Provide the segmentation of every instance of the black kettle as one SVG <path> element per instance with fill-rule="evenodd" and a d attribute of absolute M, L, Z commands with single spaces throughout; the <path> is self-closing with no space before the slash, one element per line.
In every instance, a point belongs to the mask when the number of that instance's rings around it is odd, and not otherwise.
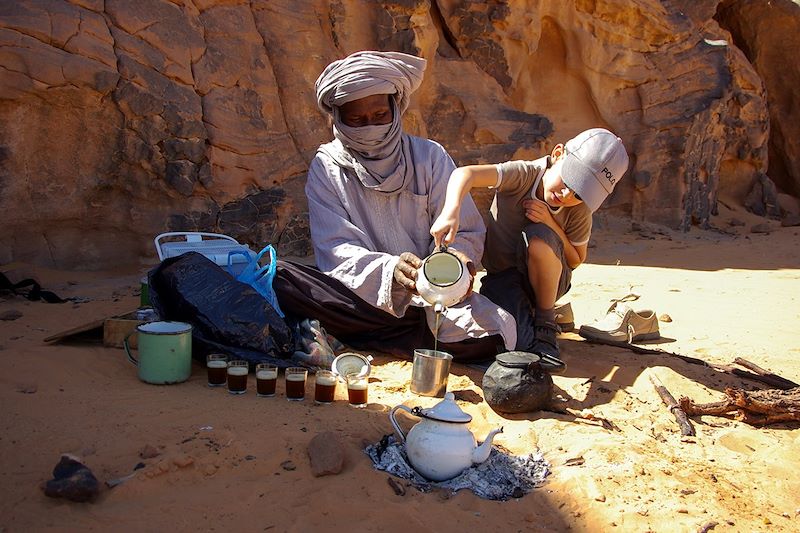
<path fill-rule="evenodd" d="M 487 370 L 483 377 L 482 386 L 485 400 L 490 407 L 497 412 L 511 414 L 537 411 L 549 406 L 552 394 L 553 383 L 550 373 L 561 373 L 567 367 L 561 360 L 552 356 L 520 351 L 510 351 L 496 355 L 495 361 Z"/>

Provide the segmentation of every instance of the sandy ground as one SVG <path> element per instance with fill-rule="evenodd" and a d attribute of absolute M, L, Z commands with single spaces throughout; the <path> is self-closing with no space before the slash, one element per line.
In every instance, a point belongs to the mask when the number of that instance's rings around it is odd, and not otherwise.
<path fill-rule="evenodd" d="M 350 409 L 340 389 L 335 404 L 321 407 L 310 401 L 286 402 L 280 381 L 277 398 L 257 398 L 251 374 L 248 393 L 237 397 L 206 386 L 206 370 L 196 363 L 188 383 L 158 387 L 141 383 L 123 351 L 94 342 L 44 343 L 42 339 L 74 326 L 137 308 L 141 267 L 115 273 L 55 272 L 18 265 L 9 274 L 33 276 L 59 295 L 87 297 L 86 303 L 48 304 L 16 298 L 0 300 L 0 314 L 19 310 L 19 319 L 0 321 L 0 360 L 6 370 L 0 377 L 0 531 L 155 531 L 170 530 L 313 531 L 317 530 L 406 531 L 697 531 L 716 522 L 715 531 L 797 531 L 800 527 L 800 436 L 797 425 L 756 428 L 723 417 L 695 417 L 696 437 L 684 438 L 647 377 L 654 372 L 676 397 L 687 396 L 699 402 L 721 400 L 725 386 L 759 388 L 763 386 L 665 355 L 638 355 L 626 349 L 589 344 L 573 333 L 563 334 L 561 344 L 568 371 L 555 378 L 557 405 L 610 420 L 619 430 L 609 430 L 592 421 L 546 411 L 504 419 L 482 401 L 480 372 L 454 364 L 448 387 L 459 393 L 461 407 L 474 416 L 470 428 L 480 440 L 494 426 L 506 428 L 495 442 L 520 456 L 540 448 L 553 470 L 544 485 L 521 498 L 503 502 L 482 500 L 468 491 L 422 493 L 408 486 L 404 496 L 395 495 L 384 472 L 374 470 L 362 448 L 391 432 L 387 410 L 398 404 L 430 406 L 437 401 L 408 392 L 411 364 L 376 355 L 368 409 Z M 657 228 L 638 228 L 600 216 L 588 262 L 576 271 L 570 300 L 578 326 L 603 316 L 611 298 L 634 292 L 642 295 L 633 307 L 670 315 L 672 322 L 660 322 L 662 339 L 648 346 L 728 365 L 738 356 L 800 383 L 800 229 L 774 227 L 770 234 L 751 234 L 750 227 L 765 220 L 725 211 L 714 221 L 728 233 L 695 229 L 685 234 Z M 93 503 L 81 504 L 45 497 L 41 488 L 63 452 L 80 456 L 102 482 L 130 474 L 138 462 L 146 464 L 133 478 L 112 490 L 105 487 Z M 334 431 L 345 445 L 346 463 L 340 475 L 313 478 L 306 451 L 309 440 L 322 431 Z M 140 459 L 144 446 L 157 448 L 158 457 Z M 726 224 L 734 216 L 746 223 L 739 228 Z"/>

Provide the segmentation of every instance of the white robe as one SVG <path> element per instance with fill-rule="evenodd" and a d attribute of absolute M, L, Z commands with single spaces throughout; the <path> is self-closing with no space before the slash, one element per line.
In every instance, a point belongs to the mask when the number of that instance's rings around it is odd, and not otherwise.
<path fill-rule="evenodd" d="M 318 269 L 339 280 L 365 301 L 400 318 L 409 305 L 425 308 L 429 328 L 434 329 L 435 318 L 432 306 L 394 281 L 394 269 L 401 253 L 408 251 L 423 259 L 433 251 L 433 240 L 429 231 L 444 202 L 448 178 L 455 166 L 449 155 L 437 142 L 407 135 L 414 167 L 413 178 L 400 192 L 389 194 L 365 188 L 357 178 L 350 176 L 325 153 L 319 151 L 310 164 L 306 189 L 309 205 L 311 235 Z M 481 295 L 474 293 L 461 303 L 446 309 L 441 320 L 438 337 L 440 342 L 448 343 L 495 334 L 502 335 L 506 349 L 513 350 L 516 343 L 516 326 L 512 316 Z M 459 230 L 452 247 L 464 253 L 478 265 L 483 252 L 485 225 L 469 194 L 463 201 Z"/>

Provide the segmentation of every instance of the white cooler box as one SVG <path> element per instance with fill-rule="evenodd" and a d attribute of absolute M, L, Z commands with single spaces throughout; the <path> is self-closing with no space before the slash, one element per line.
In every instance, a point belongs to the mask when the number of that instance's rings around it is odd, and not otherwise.
<path fill-rule="evenodd" d="M 160 260 L 181 255 L 191 251 L 198 252 L 227 270 L 229 253 L 233 251 L 238 252 L 231 257 L 233 275 L 238 275 L 251 258 L 255 258 L 257 254 L 245 244 L 241 244 L 232 237 L 221 234 L 201 232 L 169 232 L 158 235 L 154 240 L 155 246 Z"/>

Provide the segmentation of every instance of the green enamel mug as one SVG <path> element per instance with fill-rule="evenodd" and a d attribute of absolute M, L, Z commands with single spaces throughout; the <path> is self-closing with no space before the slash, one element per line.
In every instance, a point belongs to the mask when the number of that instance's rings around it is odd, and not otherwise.
<path fill-rule="evenodd" d="M 138 325 L 135 330 L 125 337 L 123 344 L 129 360 L 138 367 L 138 378 L 144 382 L 152 384 L 168 384 L 179 383 L 187 380 L 191 373 L 192 334 L 192 326 L 188 323 L 168 321 L 156 321 Z M 138 336 L 138 359 L 131 354 L 128 340 L 136 332 Z"/>

